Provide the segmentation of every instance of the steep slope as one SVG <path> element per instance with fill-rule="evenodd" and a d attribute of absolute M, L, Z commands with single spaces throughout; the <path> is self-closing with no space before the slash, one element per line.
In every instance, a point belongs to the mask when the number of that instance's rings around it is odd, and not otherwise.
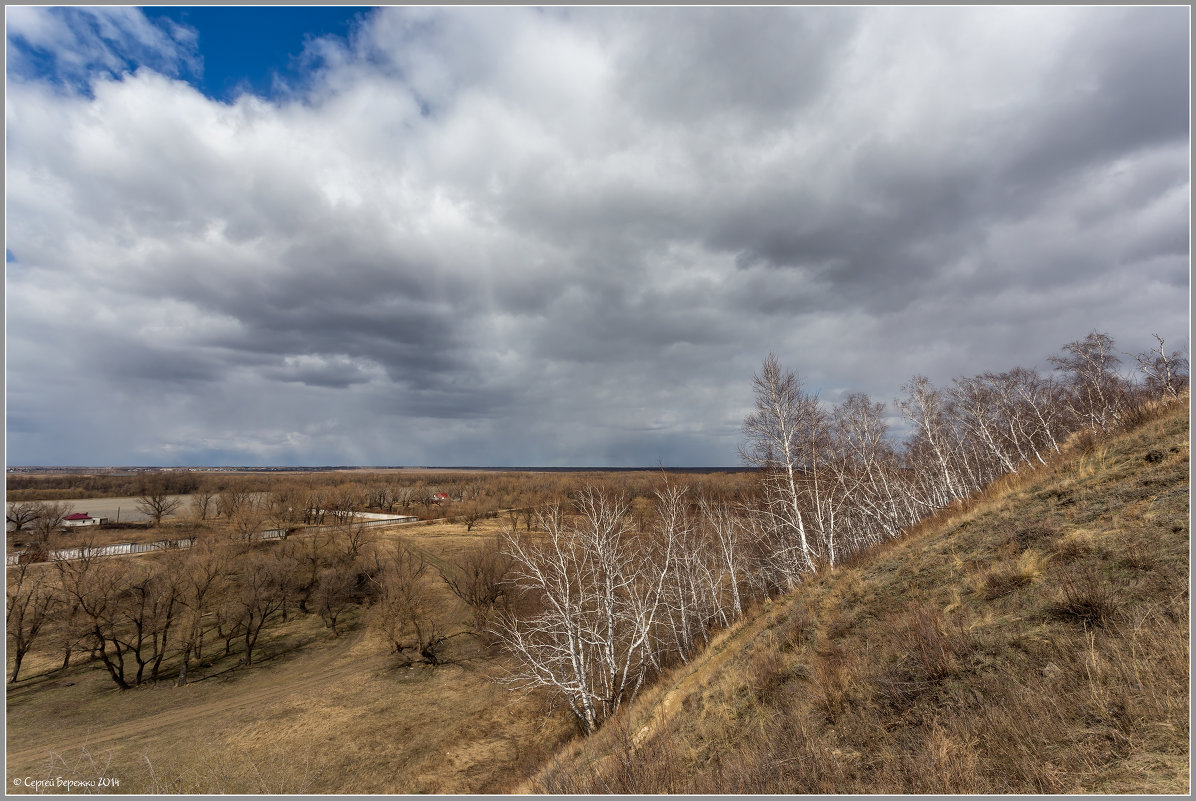
<path fill-rule="evenodd" d="M 1008 477 L 963 509 L 941 515 L 903 538 L 816 578 L 725 633 L 691 664 L 676 669 L 595 736 L 567 747 L 521 790 L 537 792 L 805 793 L 1189 792 L 1189 428 L 1186 402 L 1103 442 L 1074 443 L 1069 457 L 1033 473 Z"/>

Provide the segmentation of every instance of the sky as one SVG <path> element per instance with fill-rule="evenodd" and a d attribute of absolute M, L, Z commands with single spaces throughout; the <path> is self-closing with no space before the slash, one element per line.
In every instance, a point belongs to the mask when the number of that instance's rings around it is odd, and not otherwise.
<path fill-rule="evenodd" d="M 273 465 L 734 466 L 753 374 L 771 351 L 829 406 L 853 391 L 890 403 L 914 374 L 944 385 L 954 377 L 1021 366 L 1048 369 L 1047 357 L 1095 329 L 1110 333 L 1127 355 L 1149 348 L 1153 332 L 1186 349 L 1190 330 L 1190 9 L 1183 7 L 388 8 L 364 9 L 256 8 L 6 7 L 6 456 L 8 465 Z"/>

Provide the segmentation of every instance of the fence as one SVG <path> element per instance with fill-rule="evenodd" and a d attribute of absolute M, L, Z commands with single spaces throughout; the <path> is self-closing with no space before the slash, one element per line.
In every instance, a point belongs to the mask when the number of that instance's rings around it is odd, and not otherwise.
<path fill-rule="evenodd" d="M 139 554 L 153 551 L 190 548 L 195 543 L 195 538 L 182 538 L 173 540 L 164 540 L 151 543 L 124 543 L 88 548 L 80 547 L 56 550 L 48 553 L 46 561 L 64 561 L 96 556 L 107 556 Z M 284 539 L 291 533 L 307 534 L 328 531 L 338 528 L 335 524 L 302 528 L 281 528 L 269 529 L 258 532 L 251 538 L 255 540 L 269 540 Z M 408 516 L 395 516 L 377 519 L 358 520 L 353 525 L 368 527 L 403 524 L 417 521 L 418 517 Z M 27 551 L 18 551 L 6 554 L 6 566 L 19 565 L 21 557 Z"/>

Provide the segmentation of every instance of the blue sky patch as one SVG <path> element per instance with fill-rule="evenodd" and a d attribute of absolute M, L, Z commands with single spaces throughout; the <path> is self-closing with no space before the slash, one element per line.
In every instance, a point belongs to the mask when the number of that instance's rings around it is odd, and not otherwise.
<path fill-rule="evenodd" d="M 146 9 L 146 15 L 152 21 L 169 20 L 196 30 L 203 62 L 202 75 L 193 83 L 204 95 L 227 102 L 245 91 L 267 97 L 274 95 L 275 75 L 290 82 L 301 78 L 300 57 L 308 41 L 328 34 L 348 39 L 353 27 L 372 9 L 358 6 L 265 6 L 259 7 L 204 6 L 200 7 L 163 7 Z"/>
<path fill-rule="evenodd" d="M 8 45 L 8 75 L 40 81 L 88 95 L 91 80 L 98 76 L 115 78 L 143 67 L 186 81 L 210 98 L 227 102 L 246 92 L 265 97 L 276 96 L 279 85 L 301 86 L 312 66 L 301 58 L 307 42 L 326 35 L 348 39 L 353 29 L 372 9 L 358 6 L 205 7 L 174 6 L 137 9 L 116 7 L 60 7 L 45 9 L 34 25 L 31 17 L 10 11 L 6 33 Z"/>

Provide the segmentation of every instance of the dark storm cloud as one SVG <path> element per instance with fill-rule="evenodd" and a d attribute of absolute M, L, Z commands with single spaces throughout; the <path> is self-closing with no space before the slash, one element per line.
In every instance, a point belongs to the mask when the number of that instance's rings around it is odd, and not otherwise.
<path fill-rule="evenodd" d="M 1007 164 L 999 177 L 1010 188 L 1041 188 L 1066 175 L 1143 148 L 1184 140 L 1188 137 L 1190 86 L 1188 72 L 1178 73 L 1175 67 L 1188 58 L 1189 42 L 1187 23 L 1182 8 L 1159 9 L 1157 14 L 1141 14 L 1125 8 L 1103 8 L 1080 20 L 1071 38 L 1076 46 L 1069 49 L 1055 72 L 1047 77 L 1050 101 L 1037 109 L 1038 113 L 1023 122 L 1024 133 L 1000 159 Z"/>
<path fill-rule="evenodd" d="M 188 67 L 185 47 L 171 69 L 154 64 L 117 80 L 106 72 L 73 96 L 31 79 L 10 85 L 8 108 L 8 246 L 20 259 L 8 267 L 10 461 L 433 464 L 732 464 L 753 370 L 773 350 L 830 403 L 854 390 L 888 401 L 914 372 L 942 380 L 967 372 L 1041 363 L 1062 344 L 1099 326 L 1137 350 L 1154 329 L 1176 341 L 1187 324 L 1189 183 L 1187 9 L 1007 9 L 379 9 L 350 39 L 312 41 L 306 59 L 319 69 L 284 96 L 215 102 L 169 77 Z M 95 382 L 86 402 L 68 389 L 80 373 Z M 44 18 L 29 11 L 25 31 Z"/>
<path fill-rule="evenodd" d="M 330 359 L 325 358 L 287 359 L 283 365 L 271 365 L 258 371 L 262 377 L 273 380 L 305 384 L 310 386 L 342 389 L 371 380 L 368 369 L 346 357 Z"/>

